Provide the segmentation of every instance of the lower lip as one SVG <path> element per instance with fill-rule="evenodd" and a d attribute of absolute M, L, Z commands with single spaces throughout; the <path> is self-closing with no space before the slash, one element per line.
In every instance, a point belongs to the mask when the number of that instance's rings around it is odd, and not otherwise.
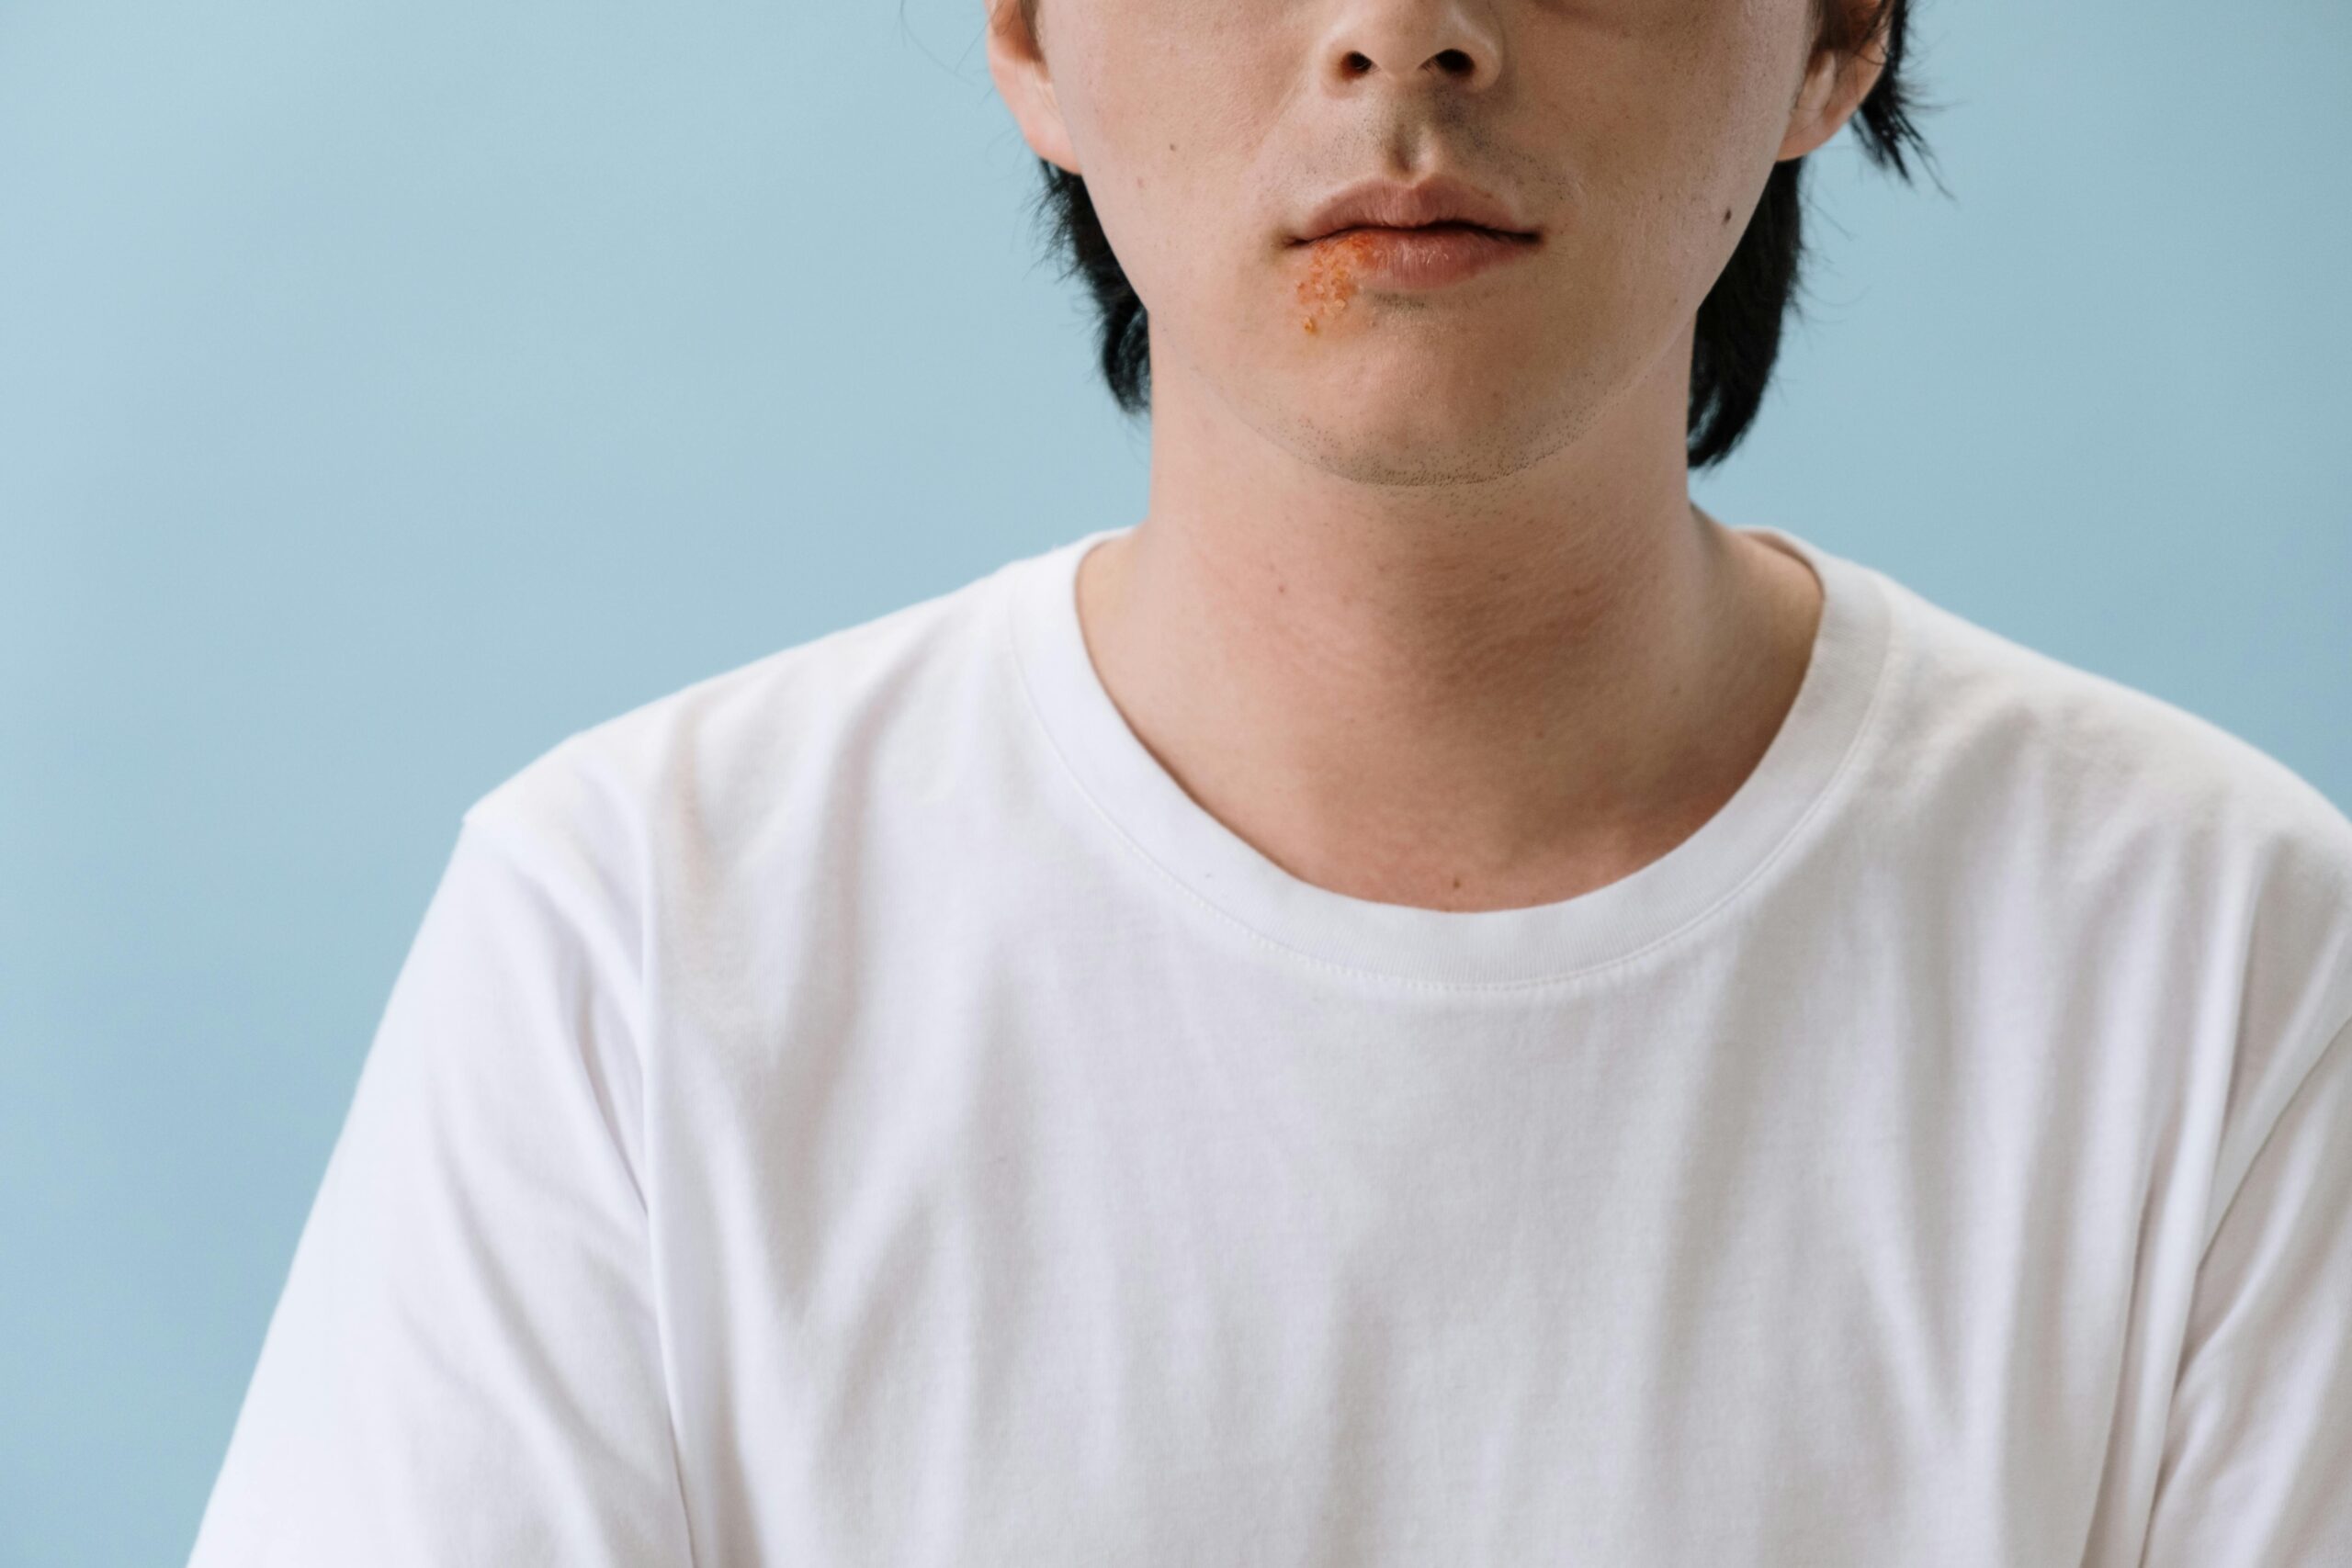
<path fill-rule="evenodd" d="M 1462 225 L 1435 225 L 1423 228 L 1362 228 L 1344 231 L 1305 243 L 1299 248 L 1344 267 L 1364 286 L 1429 289 L 1458 283 L 1532 253 L 1539 245 L 1536 235 L 1515 236 Z"/>

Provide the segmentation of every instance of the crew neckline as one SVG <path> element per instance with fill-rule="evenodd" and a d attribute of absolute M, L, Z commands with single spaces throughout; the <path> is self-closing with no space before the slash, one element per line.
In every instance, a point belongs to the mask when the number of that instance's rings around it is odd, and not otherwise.
<path fill-rule="evenodd" d="M 1139 525 L 1100 529 L 1013 563 L 1004 603 L 1014 668 L 1046 739 L 1103 822 L 1179 889 L 1263 941 L 1317 964 L 1425 987 L 1489 989 L 1575 981 L 1632 958 L 1707 919 L 1765 873 L 1805 823 L 1827 803 L 1869 724 L 1887 661 L 1891 600 L 1877 571 L 1777 527 L 1741 529 L 1807 562 L 1823 584 L 1824 604 L 1799 692 L 1763 755 L 1726 804 L 1669 852 L 1625 877 L 1560 901 L 1505 909 L 1453 911 L 1365 899 L 1310 883 L 1278 865 L 1193 798 L 1140 740 L 1112 699 L 1086 647 L 1076 592 L 1079 564 L 1091 548 Z"/>

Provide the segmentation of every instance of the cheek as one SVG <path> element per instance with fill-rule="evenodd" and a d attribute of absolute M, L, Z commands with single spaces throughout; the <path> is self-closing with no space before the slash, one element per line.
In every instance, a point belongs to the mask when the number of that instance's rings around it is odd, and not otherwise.
<path fill-rule="evenodd" d="M 1785 95 L 1794 91 L 1792 70 L 1775 58 L 1782 41 L 1757 25 L 1759 7 L 1713 4 L 1682 7 L 1671 20 L 1618 39 L 1608 71 L 1588 74 L 1565 70 L 1555 78 L 1558 99 L 1546 108 L 1558 123 L 1576 127 L 1567 156 L 1577 164 L 1579 212 L 1590 243 L 1610 254 L 1625 292 L 1693 309 L 1736 245 L 1770 171 L 1786 120 Z"/>
<path fill-rule="evenodd" d="M 1267 22 L 1250 27 L 1250 7 L 1217 0 L 1150 0 L 1108 6 L 1093 18 L 1080 71 L 1080 107 L 1065 101 L 1091 198 L 1130 277 L 1150 273 L 1166 252 L 1197 245 L 1263 216 L 1263 200 L 1251 195 L 1253 149 L 1265 143 L 1272 107 L 1283 96 L 1286 53 Z"/>
<path fill-rule="evenodd" d="M 1681 11 L 1679 26 L 1658 26 L 1635 39 L 1607 75 L 1569 79 L 1564 85 L 1587 105 L 1582 116 L 1593 130 L 1588 150 L 1599 166 L 1619 170 L 1625 179 L 1667 199 L 1706 188 L 1757 164 L 1756 150 L 1779 141 L 1779 119 L 1767 112 L 1779 66 L 1765 51 L 1769 40 L 1738 22 L 1745 12 L 1718 6 Z M 1573 105 L 1563 105 L 1562 114 L 1576 114 Z"/>

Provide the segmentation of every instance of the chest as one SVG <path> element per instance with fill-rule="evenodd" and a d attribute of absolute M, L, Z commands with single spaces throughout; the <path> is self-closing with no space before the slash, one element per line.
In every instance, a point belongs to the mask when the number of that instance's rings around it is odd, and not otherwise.
<path fill-rule="evenodd" d="M 1629 1013 L 1351 1009 L 1188 991 L 1046 1010 L 1011 998 L 876 1010 L 826 1052 L 726 1055 L 691 1118 L 701 1140 L 662 1184 L 655 1219 L 685 1267 L 665 1278 L 689 1506 L 726 1562 L 828 1564 L 1551 1562 L 1824 1564 L 2063 1562 L 2092 1506 L 2131 1305 L 2135 1193 L 2128 1152 L 2052 1133 L 2049 1085 L 1978 1060 L 1946 1024 L 1828 1043 L 1748 1006 Z"/>

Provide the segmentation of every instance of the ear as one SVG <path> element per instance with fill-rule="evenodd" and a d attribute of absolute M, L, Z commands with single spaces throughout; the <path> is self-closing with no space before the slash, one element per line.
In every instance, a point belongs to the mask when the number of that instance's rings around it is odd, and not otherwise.
<path fill-rule="evenodd" d="M 1826 0 L 1829 6 L 1875 8 L 1878 27 L 1850 53 L 1826 49 L 1816 49 L 1798 91 L 1776 161 L 1786 161 L 1804 155 L 1828 141 L 1846 123 L 1875 86 L 1884 69 L 1885 30 L 1894 7 L 1883 0 Z"/>
<path fill-rule="evenodd" d="M 1039 30 L 1029 19 L 1035 10 L 1035 0 L 1024 9 L 1024 0 L 983 0 L 987 6 L 986 52 L 989 72 L 998 92 L 1013 117 L 1028 146 L 1037 155 L 1073 174 L 1081 173 L 1057 101 L 1049 67 L 1043 51 Z"/>

